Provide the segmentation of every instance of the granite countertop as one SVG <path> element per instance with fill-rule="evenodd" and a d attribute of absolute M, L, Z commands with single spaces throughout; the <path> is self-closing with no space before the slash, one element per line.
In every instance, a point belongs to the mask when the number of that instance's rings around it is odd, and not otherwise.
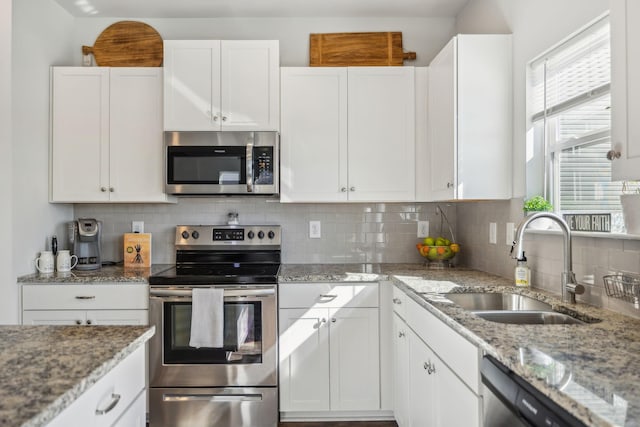
<path fill-rule="evenodd" d="M 22 276 L 17 279 L 17 283 L 68 283 L 89 284 L 112 283 L 136 283 L 147 284 L 149 275 L 157 274 L 175 266 L 172 264 L 157 264 L 147 268 L 125 269 L 122 265 L 104 266 L 100 269 L 83 271 L 75 269 L 67 273 L 58 273 L 46 274 L 36 273 Z"/>
<path fill-rule="evenodd" d="M 0 414 L 0 426 L 16 426 L 29 427 L 44 426 L 73 402 L 85 391 L 113 368 L 122 360 L 146 342 L 155 332 L 154 326 L 0 326 Z"/>
<path fill-rule="evenodd" d="M 558 296 L 534 289 L 514 287 L 509 279 L 469 269 L 455 268 L 444 270 L 429 270 L 418 264 L 346 264 L 342 265 L 282 265 L 279 279 L 284 282 L 343 281 L 369 281 L 390 280 L 411 298 L 480 348 L 485 353 L 493 356 L 586 424 L 592 426 L 640 426 L 640 320 L 582 303 L 574 304 L 562 303 Z M 446 294 L 463 292 L 507 292 L 524 294 L 551 304 L 554 309 L 584 320 L 599 322 L 580 325 L 518 325 L 497 323 L 484 320 L 446 299 Z"/>

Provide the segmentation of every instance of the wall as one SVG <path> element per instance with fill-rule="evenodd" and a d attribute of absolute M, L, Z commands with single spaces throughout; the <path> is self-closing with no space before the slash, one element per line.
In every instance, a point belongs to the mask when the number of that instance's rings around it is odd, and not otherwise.
<path fill-rule="evenodd" d="M 8 223 L 14 231 L 12 242 L 13 270 L 16 276 L 34 272 L 34 259 L 45 246 L 45 236 L 54 234 L 63 235 L 63 223 L 73 217 L 73 207 L 69 205 L 54 205 L 48 203 L 49 86 L 49 66 L 70 63 L 73 56 L 71 33 L 73 18 L 52 0 L 22 0 L 13 2 L 12 81 L 12 123 L 13 171 L 11 182 L 15 183 L 11 206 L 14 219 Z M 4 322 L 17 322 L 19 302 L 15 276 L 9 281 L 2 281 L 12 287 L 8 293 L 3 293 L 3 301 L 12 301 L 12 306 L 2 311 L 1 317 Z"/>
<path fill-rule="evenodd" d="M 0 279 L 3 295 L 11 295 L 0 299 L 0 313 L 14 313 L 16 309 L 14 284 L 15 280 L 13 273 L 13 255 L 12 245 L 7 243 L 13 241 L 12 213 L 12 162 L 11 154 L 12 150 L 11 93 L 11 55 L 12 25 L 11 21 L 12 11 L 12 0 L 0 0 L 0 144 L 0 148 L 4 155 L 0 157 L 0 198 L 6 202 L 0 205 L 0 221 L 4 244 L 0 246 Z M 0 323 L 11 323 L 14 316 L 10 314 L 6 316 L 0 315 Z"/>
<path fill-rule="evenodd" d="M 280 40 L 280 62 L 282 66 L 308 66 L 309 33 L 373 31 L 401 31 L 403 35 L 403 46 L 406 51 L 413 51 L 417 53 L 417 60 L 405 64 L 412 65 L 427 65 L 434 56 L 454 33 L 455 20 L 450 18 L 313 18 L 297 17 L 299 18 L 217 18 L 189 19 L 137 19 L 154 27 L 165 40 L 170 39 L 271 39 Z M 73 45 L 78 47 L 75 52 L 74 65 L 81 65 L 80 45 L 93 45 L 99 34 L 108 26 L 119 19 L 92 18 L 80 18 L 76 20 Z"/>
<path fill-rule="evenodd" d="M 152 259 L 155 264 L 174 263 L 175 226 L 183 224 L 225 224 L 230 211 L 238 212 L 240 224 L 278 224 L 282 226 L 282 260 L 286 263 L 349 263 L 392 262 L 423 262 L 415 247 L 418 241 L 416 221 L 429 220 L 431 235 L 449 235 L 447 226 L 440 230 L 440 216 L 436 212 L 436 204 L 419 203 L 285 204 L 263 198 L 180 198 L 178 205 L 76 205 L 75 212 L 78 217 L 96 218 L 104 222 L 103 254 L 104 260 L 121 261 L 123 256 L 122 234 L 131 231 L 131 220 L 144 220 L 146 232 L 152 233 Z M 312 219 L 321 221 L 322 239 L 309 239 L 309 223 Z M 447 218 L 455 227 L 456 218 L 455 207 L 441 204 Z"/>
<path fill-rule="evenodd" d="M 456 27 L 458 32 L 477 33 L 504 32 L 509 30 L 513 33 L 514 51 L 514 156 L 513 165 L 514 199 L 506 201 L 463 203 L 457 205 L 457 227 L 462 247 L 461 262 L 474 268 L 511 278 L 516 262 L 509 257 L 510 246 L 506 244 L 506 222 L 517 223 L 522 219 L 522 197 L 525 191 L 525 145 L 528 128 L 526 106 L 526 63 L 608 10 L 610 3 L 606 0 L 544 0 L 533 2 L 525 0 L 471 0 L 470 4 L 458 15 Z M 586 286 L 587 291 L 577 299 L 637 317 L 639 313 L 631 304 L 607 297 L 601 276 L 614 271 L 640 272 L 640 240 L 573 235 L 573 265 L 578 281 Z M 560 295 L 559 279 L 562 268 L 562 236 L 558 233 L 534 233 L 526 233 L 525 249 L 532 272 L 532 285 Z M 496 222 L 498 226 L 498 244 L 489 244 L 489 222 Z"/>

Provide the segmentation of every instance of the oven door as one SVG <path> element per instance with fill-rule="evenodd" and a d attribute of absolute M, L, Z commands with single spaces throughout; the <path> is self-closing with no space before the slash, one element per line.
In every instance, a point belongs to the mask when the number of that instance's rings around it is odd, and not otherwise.
<path fill-rule="evenodd" d="M 189 346 L 191 326 L 191 288 L 164 287 L 150 289 L 150 322 L 156 326 L 156 333 L 150 342 L 149 352 L 150 364 L 150 387 L 220 387 L 239 386 L 248 387 L 277 385 L 277 345 L 276 334 L 277 328 L 276 285 L 248 287 L 225 287 L 224 306 L 224 345 L 219 348 L 197 348 Z"/>

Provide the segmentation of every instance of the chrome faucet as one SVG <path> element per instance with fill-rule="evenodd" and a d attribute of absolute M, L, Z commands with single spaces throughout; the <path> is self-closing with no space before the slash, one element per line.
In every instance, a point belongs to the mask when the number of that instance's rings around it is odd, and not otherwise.
<path fill-rule="evenodd" d="M 522 259 L 524 255 L 523 243 L 525 230 L 531 222 L 539 218 L 548 218 L 554 221 L 559 225 L 563 234 L 564 246 L 563 244 L 564 270 L 562 274 L 561 287 L 562 301 L 574 304 L 576 303 L 575 295 L 584 293 L 584 286 L 576 283 L 575 276 L 572 270 L 572 252 L 571 233 L 568 225 L 561 217 L 556 214 L 548 212 L 538 212 L 523 219 L 518 226 L 516 233 L 516 240 L 514 240 L 511 251 L 513 259 Z"/>

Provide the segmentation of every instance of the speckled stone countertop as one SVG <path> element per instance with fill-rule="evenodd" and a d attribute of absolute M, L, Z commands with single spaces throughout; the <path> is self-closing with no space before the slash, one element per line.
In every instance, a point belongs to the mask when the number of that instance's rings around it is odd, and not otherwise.
<path fill-rule="evenodd" d="M 0 420 L 0 426 L 14 426 L 31 427 L 44 426 L 74 401 L 85 391 L 112 369 L 122 360 L 146 342 L 155 332 L 154 326 L 0 326 Z"/>
<path fill-rule="evenodd" d="M 580 303 L 572 304 L 562 303 L 557 296 L 533 289 L 514 288 L 510 280 L 474 270 L 455 268 L 444 270 L 429 270 L 418 264 L 347 264 L 343 265 L 282 265 L 279 279 L 283 282 L 343 281 L 368 281 L 391 280 L 411 298 L 488 354 L 492 355 L 535 387 L 589 426 L 640 426 L 640 320 Z M 492 322 L 482 319 L 446 299 L 446 293 L 507 292 L 524 294 L 551 304 L 554 310 L 585 320 L 598 322 L 579 325 L 517 325 Z"/>
<path fill-rule="evenodd" d="M 152 265 L 150 268 L 134 269 L 125 269 L 121 265 L 105 266 L 96 270 L 81 271 L 75 269 L 67 273 L 62 273 L 42 274 L 38 273 L 21 276 L 17 280 L 18 283 L 83 283 L 88 284 L 111 283 L 138 283 L 147 284 L 149 276 L 166 270 L 174 266 L 167 264 Z"/>

